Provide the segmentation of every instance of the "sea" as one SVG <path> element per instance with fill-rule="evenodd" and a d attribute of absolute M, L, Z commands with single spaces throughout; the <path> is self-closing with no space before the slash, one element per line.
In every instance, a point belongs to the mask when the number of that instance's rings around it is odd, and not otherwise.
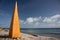
<path fill-rule="evenodd" d="M 30 34 L 34 36 L 38 35 L 39 36 L 44 36 L 55 37 L 60 38 L 60 28 L 20 28 L 20 31 L 23 33 Z M 9 31 L 9 28 L 5 28 L 8 29 Z"/>
<path fill-rule="evenodd" d="M 35 35 L 40 35 L 47 36 L 51 36 L 60 37 L 60 28 L 21 28 L 21 32 L 24 33 Z"/>

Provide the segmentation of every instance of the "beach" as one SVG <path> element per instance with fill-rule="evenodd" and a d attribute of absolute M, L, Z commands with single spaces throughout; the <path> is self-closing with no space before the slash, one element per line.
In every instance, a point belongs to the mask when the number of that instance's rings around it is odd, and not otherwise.
<path fill-rule="evenodd" d="M 9 30 L 0 30 L 0 40 L 60 40 L 60 38 L 59 38 L 52 36 L 46 35 L 48 36 L 45 35 L 41 35 L 43 34 L 39 35 L 31 34 L 21 33 L 21 38 L 17 38 L 13 39 L 8 37 L 9 33 Z"/>

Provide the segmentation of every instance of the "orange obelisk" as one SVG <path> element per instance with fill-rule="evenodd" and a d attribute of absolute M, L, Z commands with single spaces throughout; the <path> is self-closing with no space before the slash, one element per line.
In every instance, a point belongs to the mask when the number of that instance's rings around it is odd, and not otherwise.
<path fill-rule="evenodd" d="M 13 13 L 11 22 L 10 26 L 9 35 L 10 38 L 20 38 L 21 36 L 20 28 L 18 15 L 18 12 L 17 1 L 16 4 L 15 4 Z"/>

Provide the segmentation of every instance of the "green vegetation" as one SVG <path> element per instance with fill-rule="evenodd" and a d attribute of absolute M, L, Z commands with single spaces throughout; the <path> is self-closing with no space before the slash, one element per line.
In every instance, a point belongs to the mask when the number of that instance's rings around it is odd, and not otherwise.
<path fill-rule="evenodd" d="M 1 26 L 0 29 L 1 30 L 2 30 Z"/>
<path fill-rule="evenodd" d="M 8 31 L 8 29 L 0 27 L 0 30 L 3 30 Z"/>

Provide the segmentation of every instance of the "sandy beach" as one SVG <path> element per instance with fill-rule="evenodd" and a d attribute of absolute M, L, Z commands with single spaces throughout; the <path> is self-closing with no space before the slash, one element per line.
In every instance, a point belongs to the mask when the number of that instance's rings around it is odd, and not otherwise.
<path fill-rule="evenodd" d="M 30 34 L 21 33 L 21 38 L 14 39 L 8 38 L 9 33 L 8 35 L 9 31 L 7 30 L 0 30 L 0 40 L 60 40 L 60 38 L 47 36 L 46 35 L 44 36 L 40 35 L 42 36 L 33 34 L 32 35 Z"/>

